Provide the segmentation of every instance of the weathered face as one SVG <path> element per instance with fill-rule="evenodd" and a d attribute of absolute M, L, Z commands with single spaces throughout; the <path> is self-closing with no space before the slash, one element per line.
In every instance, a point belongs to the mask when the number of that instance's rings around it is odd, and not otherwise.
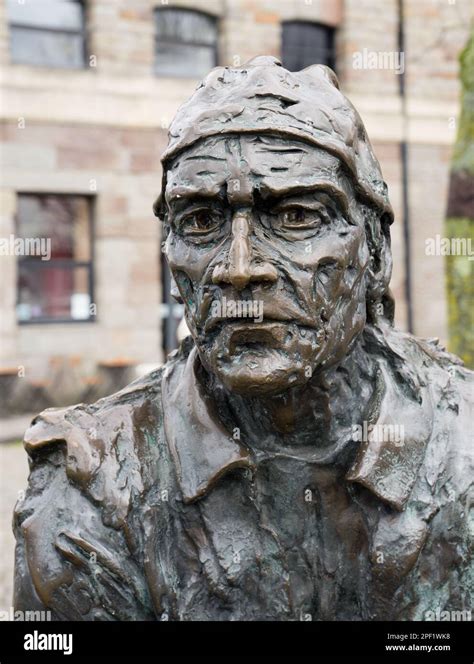
<path fill-rule="evenodd" d="M 229 390 L 249 394 L 272 395 L 304 383 L 316 372 L 340 360 L 365 324 L 366 269 L 370 258 L 363 224 L 349 181 L 343 173 L 339 160 L 326 152 L 299 141 L 268 136 L 242 135 L 209 138 L 178 155 L 168 171 L 165 197 L 168 208 L 170 229 L 165 245 L 168 262 L 185 305 L 187 323 L 196 343 L 201 360 L 208 371 L 212 371 Z"/>

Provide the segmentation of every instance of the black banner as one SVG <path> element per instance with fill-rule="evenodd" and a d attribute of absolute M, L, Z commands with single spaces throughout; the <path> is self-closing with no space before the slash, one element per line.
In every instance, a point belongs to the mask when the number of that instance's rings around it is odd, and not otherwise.
<path fill-rule="evenodd" d="M 152 661 L 157 662 L 166 655 L 166 662 L 185 656 L 189 662 L 219 658 L 223 662 L 236 657 L 244 662 L 251 658 L 285 657 L 292 662 L 312 654 L 310 662 L 327 661 L 334 657 L 346 657 L 349 662 L 375 657 L 378 661 L 391 661 L 472 662 L 472 622 L 466 622 L 364 622 L 289 622 L 285 623 L 255 622 L 250 623 L 222 622 L 132 622 L 128 623 L 90 622 L 0 622 L 0 663 L 45 661 L 88 662 L 96 660 L 128 658 L 135 662 Z"/>

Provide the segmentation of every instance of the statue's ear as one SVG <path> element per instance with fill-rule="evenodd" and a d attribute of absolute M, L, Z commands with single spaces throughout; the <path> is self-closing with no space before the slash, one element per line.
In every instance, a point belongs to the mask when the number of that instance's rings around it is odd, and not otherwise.
<path fill-rule="evenodd" d="M 171 295 L 178 303 L 183 304 L 183 300 L 180 293 L 176 282 L 172 274 L 171 273 L 170 286 L 170 293 Z"/>

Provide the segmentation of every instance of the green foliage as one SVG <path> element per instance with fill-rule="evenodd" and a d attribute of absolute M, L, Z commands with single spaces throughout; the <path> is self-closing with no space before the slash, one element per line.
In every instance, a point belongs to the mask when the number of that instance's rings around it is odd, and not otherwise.
<path fill-rule="evenodd" d="M 449 344 L 450 350 L 461 357 L 467 366 L 474 368 L 474 261 L 463 255 L 446 256 Z M 468 175 L 465 185 L 474 187 L 474 30 L 460 56 L 460 76 L 462 85 L 461 112 L 457 140 L 454 150 L 451 172 L 451 185 L 456 181 L 456 174 L 464 170 Z M 466 209 L 466 217 L 449 217 L 445 222 L 446 236 L 450 238 L 463 238 L 470 239 L 474 250 L 474 211 Z"/>
<path fill-rule="evenodd" d="M 454 150 L 452 166 L 452 171 L 457 171 L 465 169 L 470 173 L 474 175 L 474 31 L 460 56 L 460 77 L 463 88 L 461 102 L 462 107 L 456 144 Z"/>
<path fill-rule="evenodd" d="M 459 255 L 451 255 L 446 257 L 447 286 L 448 296 L 448 312 L 449 350 L 462 358 L 467 367 L 474 368 L 474 260 L 469 260 L 469 256 Z M 471 239 L 471 246 L 474 251 L 474 219 L 451 218 L 446 220 L 445 225 L 448 238 L 462 238 Z"/>

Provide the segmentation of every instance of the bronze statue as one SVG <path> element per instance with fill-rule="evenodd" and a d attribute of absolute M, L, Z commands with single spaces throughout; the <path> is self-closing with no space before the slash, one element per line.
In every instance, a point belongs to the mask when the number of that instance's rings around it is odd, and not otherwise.
<path fill-rule="evenodd" d="M 17 609 L 49 609 L 57 620 L 428 620 L 438 611 L 469 611 L 472 588 L 468 521 L 473 464 L 468 400 L 473 375 L 434 341 L 426 341 L 393 329 L 393 303 L 388 286 L 391 272 L 390 227 L 393 217 L 385 184 L 359 115 L 339 90 L 335 74 L 323 65 L 291 73 L 271 57 L 258 57 L 241 68 L 215 68 L 174 118 L 163 163 L 162 192 L 153 209 L 164 225 L 164 248 L 191 334 L 160 369 L 97 403 L 43 411 L 33 422 L 24 439 L 32 468 L 26 497 L 17 504 L 15 516 L 16 550 L 15 604 Z"/>

